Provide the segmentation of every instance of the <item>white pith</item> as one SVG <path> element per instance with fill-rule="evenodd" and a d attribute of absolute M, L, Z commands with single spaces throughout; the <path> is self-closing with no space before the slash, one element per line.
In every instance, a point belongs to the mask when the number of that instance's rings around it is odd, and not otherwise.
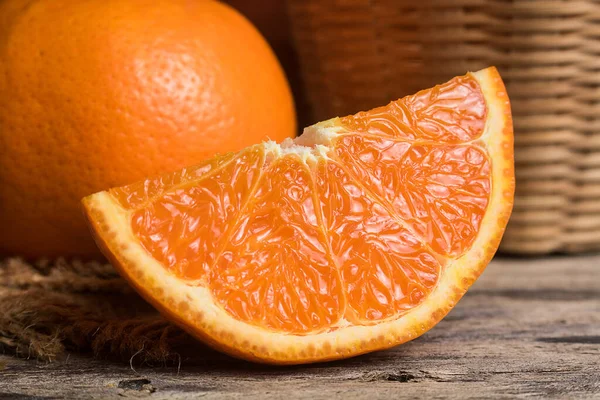
<path fill-rule="evenodd" d="M 305 128 L 302 135 L 294 139 L 286 139 L 281 143 L 270 141 L 263 143 L 266 153 L 274 157 L 280 157 L 289 154 L 294 154 L 300 157 L 303 162 L 308 162 L 308 160 L 315 162 L 320 158 L 327 158 L 327 154 L 330 150 L 329 145 L 335 137 L 343 132 L 341 128 L 331 123 L 336 119 L 333 119 Z"/>
<path fill-rule="evenodd" d="M 189 286 L 170 273 L 143 248 L 134 234 L 130 222 L 131 210 L 126 210 L 107 192 L 101 192 L 88 197 L 88 207 L 101 212 L 110 235 L 115 235 L 114 242 L 126 245 L 119 252 L 120 256 L 143 269 L 143 277 L 131 276 L 137 288 L 158 287 L 163 290 L 164 298 L 172 300 L 175 309 L 182 303 L 190 305 L 177 313 L 183 323 L 188 325 L 189 330 L 200 329 L 217 338 L 230 333 L 236 336 L 241 346 L 247 341 L 247 348 L 238 351 L 260 359 L 278 359 L 280 354 L 302 361 L 301 353 L 310 345 L 318 350 L 326 347 L 343 350 L 353 354 L 361 352 L 352 350 L 375 339 L 380 342 L 392 344 L 418 336 L 428 329 L 433 312 L 438 310 L 459 292 L 463 291 L 463 280 L 476 273 L 489 243 L 497 233 L 495 222 L 505 210 L 501 205 L 505 198 L 504 187 L 494 184 L 487 211 L 481 223 L 482 228 L 469 251 L 446 266 L 440 276 L 437 286 L 421 304 L 407 312 L 400 318 L 366 326 L 346 326 L 348 321 L 342 321 L 338 330 L 324 333 L 299 335 L 271 331 L 235 319 L 216 303 L 209 289 L 197 286 Z M 293 140 L 287 140 L 280 144 L 273 142 L 264 143 L 266 152 L 275 158 L 295 153 L 305 162 L 310 163 L 326 156 L 331 139 L 342 132 L 340 127 L 331 120 L 307 128 L 303 135 Z M 487 102 L 488 118 L 484 132 L 478 141 L 485 145 L 492 161 L 493 182 L 502 182 L 504 166 L 493 162 L 494 156 L 492 149 L 502 149 L 503 127 L 505 104 L 495 104 L 489 99 L 497 99 L 493 94 L 485 92 L 494 88 L 490 81 L 489 71 L 483 70 L 473 74 L 479 82 Z M 194 317 L 196 311 L 202 311 L 202 320 L 195 326 Z"/>

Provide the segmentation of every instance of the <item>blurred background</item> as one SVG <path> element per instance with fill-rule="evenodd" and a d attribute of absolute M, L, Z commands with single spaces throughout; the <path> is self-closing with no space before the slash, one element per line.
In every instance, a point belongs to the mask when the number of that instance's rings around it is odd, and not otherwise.
<path fill-rule="evenodd" d="M 495 65 L 505 80 L 511 101 L 515 128 L 517 191 L 514 211 L 501 248 L 502 252 L 526 255 L 600 250 L 600 2 L 593 0 L 300 0 L 263 0 L 259 8 L 255 2 L 230 0 L 230 4 L 248 17 L 266 37 L 278 56 L 292 85 L 300 128 L 321 120 L 371 108 L 471 71 Z"/>

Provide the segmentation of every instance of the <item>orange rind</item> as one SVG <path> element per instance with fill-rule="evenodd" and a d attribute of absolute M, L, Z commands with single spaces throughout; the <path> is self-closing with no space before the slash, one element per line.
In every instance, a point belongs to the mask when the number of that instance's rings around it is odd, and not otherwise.
<path fill-rule="evenodd" d="M 277 364 L 295 364 L 340 359 L 395 346 L 420 336 L 439 322 L 456 304 L 489 263 L 497 249 L 512 210 L 514 190 L 513 133 L 509 100 L 498 71 L 493 67 L 463 76 L 377 109 L 342 118 L 336 118 L 311 126 L 298 139 L 257 144 L 239 152 L 221 155 L 191 168 L 89 196 L 82 200 L 94 237 L 106 256 L 139 293 L 165 315 L 196 338 L 228 354 L 253 361 Z"/>

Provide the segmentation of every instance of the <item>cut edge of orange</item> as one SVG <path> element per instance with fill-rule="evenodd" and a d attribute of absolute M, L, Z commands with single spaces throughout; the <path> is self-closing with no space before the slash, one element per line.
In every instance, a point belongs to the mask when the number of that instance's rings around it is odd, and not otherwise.
<path fill-rule="evenodd" d="M 96 241 L 110 261 L 147 301 L 193 336 L 221 351 L 240 358 L 258 362 L 277 364 L 297 364 L 340 359 L 396 346 L 420 336 L 437 324 L 454 306 L 483 271 L 496 252 L 512 210 L 514 193 L 513 130 L 509 99 L 503 82 L 495 67 L 491 67 L 471 74 L 478 82 L 483 93 L 487 107 L 487 121 L 480 140 L 485 143 L 492 165 L 492 188 L 489 203 L 476 239 L 469 250 L 446 266 L 435 288 L 424 301 L 397 319 L 366 326 L 345 326 L 330 332 L 302 335 L 274 332 L 235 319 L 217 304 L 207 288 L 187 285 L 170 273 L 144 249 L 134 235 L 130 222 L 130 212 L 126 210 L 106 190 L 84 198 L 82 202 Z M 335 118 L 307 128 L 307 134 L 299 137 L 294 143 L 300 145 L 279 145 L 273 142 L 262 143 L 266 152 L 276 156 L 296 151 L 304 158 L 308 153 L 303 145 L 327 142 L 328 137 L 343 128 Z"/>

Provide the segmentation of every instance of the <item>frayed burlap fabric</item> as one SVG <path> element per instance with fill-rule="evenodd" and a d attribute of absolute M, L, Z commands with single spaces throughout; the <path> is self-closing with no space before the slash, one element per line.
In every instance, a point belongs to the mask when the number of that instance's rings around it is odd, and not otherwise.
<path fill-rule="evenodd" d="M 0 352 L 14 354 L 18 356 L 49 361 L 66 357 L 71 352 L 92 352 L 96 357 L 130 360 L 134 357 L 134 362 L 152 364 L 181 362 L 180 353 L 189 353 L 188 348 L 207 350 L 181 330 L 167 321 L 135 293 L 110 265 L 94 262 L 41 261 L 31 264 L 18 258 L 0 260 Z"/>

